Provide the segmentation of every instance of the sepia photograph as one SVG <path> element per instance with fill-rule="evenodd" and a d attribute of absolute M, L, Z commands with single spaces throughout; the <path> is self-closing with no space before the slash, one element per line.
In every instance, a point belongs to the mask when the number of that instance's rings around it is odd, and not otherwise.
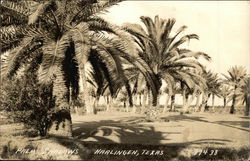
<path fill-rule="evenodd" d="M 191 1 L 117 0 L 0 0 L 0 160 L 72 160 L 95 161 L 249 161 L 250 159 L 250 1 Z"/>

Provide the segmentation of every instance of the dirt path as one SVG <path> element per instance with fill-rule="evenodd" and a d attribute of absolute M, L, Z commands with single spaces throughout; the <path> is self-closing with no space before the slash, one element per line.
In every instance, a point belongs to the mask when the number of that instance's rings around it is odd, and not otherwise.
<path fill-rule="evenodd" d="M 213 114 L 203 113 L 180 115 L 176 113 L 169 113 L 162 116 L 168 122 L 140 122 L 144 119 L 142 115 L 122 112 L 115 112 L 109 113 L 105 112 L 101 112 L 96 115 L 88 116 L 81 116 L 73 115 L 72 117 L 73 121 L 74 135 L 84 141 L 102 143 L 122 143 L 145 144 L 154 144 L 183 145 L 200 146 L 235 147 L 250 146 L 249 139 L 250 141 L 250 131 L 249 122 L 250 118 L 236 115 Z"/>

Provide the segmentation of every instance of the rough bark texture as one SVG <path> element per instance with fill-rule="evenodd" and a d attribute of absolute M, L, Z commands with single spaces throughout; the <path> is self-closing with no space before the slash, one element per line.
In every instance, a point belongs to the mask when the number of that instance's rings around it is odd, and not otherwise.
<path fill-rule="evenodd" d="M 62 70 L 59 67 L 55 69 L 56 73 L 55 78 L 53 82 L 53 95 L 56 96 L 55 103 L 55 108 L 51 118 L 51 125 L 49 129 L 48 130 L 48 134 L 54 136 L 67 137 L 71 137 L 72 135 L 72 124 L 70 112 L 69 104 L 67 96 L 67 88 L 66 86 L 62 86 L 62 84 L 64 81 Z"/>
<path fill-rule="evenodd" d="M 157 105 L 158 101 L 158 96 L 159 98 L 158 94 L 153 94 L 152 97 L 153 97 L 152 100 L 152 106 L 156 107 L 158 104 Z"/>
<path fill-rule="evenodd" d="M 57 112 L 52 115 L 52 124 L 50 128 L 49 129 L 48 134 L 52 136 L 67 137 L 71 137 L 72 135 L 72 122 L 70 114 L 70 111 L 65 109 L 63 109 Z"/>
<path fill-rule="evenodd" d="M 81 92 L 83 94 L 81 94 L 83 98 L 80 98 L 83 100 L 87 115 L 88 114 L 94 114 L 94 109 L 90 101 L 90 93 L 89 89 L 87 85 L 87 80 L 86 76 L 85 67 L 86 62 L 84 63 L 82 63 L 80 69 L 80 75 L 82 83 L 82 88 L 83 88 Z"/>

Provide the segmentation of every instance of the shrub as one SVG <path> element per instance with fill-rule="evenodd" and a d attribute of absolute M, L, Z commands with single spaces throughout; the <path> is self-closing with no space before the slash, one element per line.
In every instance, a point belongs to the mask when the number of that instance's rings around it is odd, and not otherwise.
<path fill-rule="evenodd" d="M 39 131 L 40 136 L 46 136 L 48 128 L 51 124 L 51 119 L 52 109 L 55 104 L 55 100 L 52 95 L 52 85 L 43 85 L 39 84 L 34 74 L 30 73 L 31 74 L 24 75 L 18 78 L 15 78 L 7 82 L 3 82 L 2 92 L 0 103 L 0 109 L 6 113 L 8 117 L 12 118 L 16 122 L 20 122 L 24 124 L 26 128 L 34 128 L 38 133 Z"/>

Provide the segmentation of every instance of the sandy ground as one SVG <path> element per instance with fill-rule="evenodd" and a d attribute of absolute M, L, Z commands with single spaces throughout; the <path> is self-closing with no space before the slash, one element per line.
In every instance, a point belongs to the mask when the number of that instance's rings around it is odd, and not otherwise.
<path fill-rule="evenodd" d="M 123 112 L 100 112 L 96 115 L 86 115 L 84 116 L 72 115 L 74 135 L 83 141 L 87 142 L 106 143 L 122 143 L 145 144 L 156 144 L 177 145 L 200 146 L 232 147 L 237 148 L 246 146 L 250 146 L 250 127 L 249 125 L 250 117 L 238 116 L 240 115 L 221 114 L 199 113 L 181 115 L 177 113 L 169 113 L 161 116 L 166 122 L 145 122 L 142 115 Z"/>

